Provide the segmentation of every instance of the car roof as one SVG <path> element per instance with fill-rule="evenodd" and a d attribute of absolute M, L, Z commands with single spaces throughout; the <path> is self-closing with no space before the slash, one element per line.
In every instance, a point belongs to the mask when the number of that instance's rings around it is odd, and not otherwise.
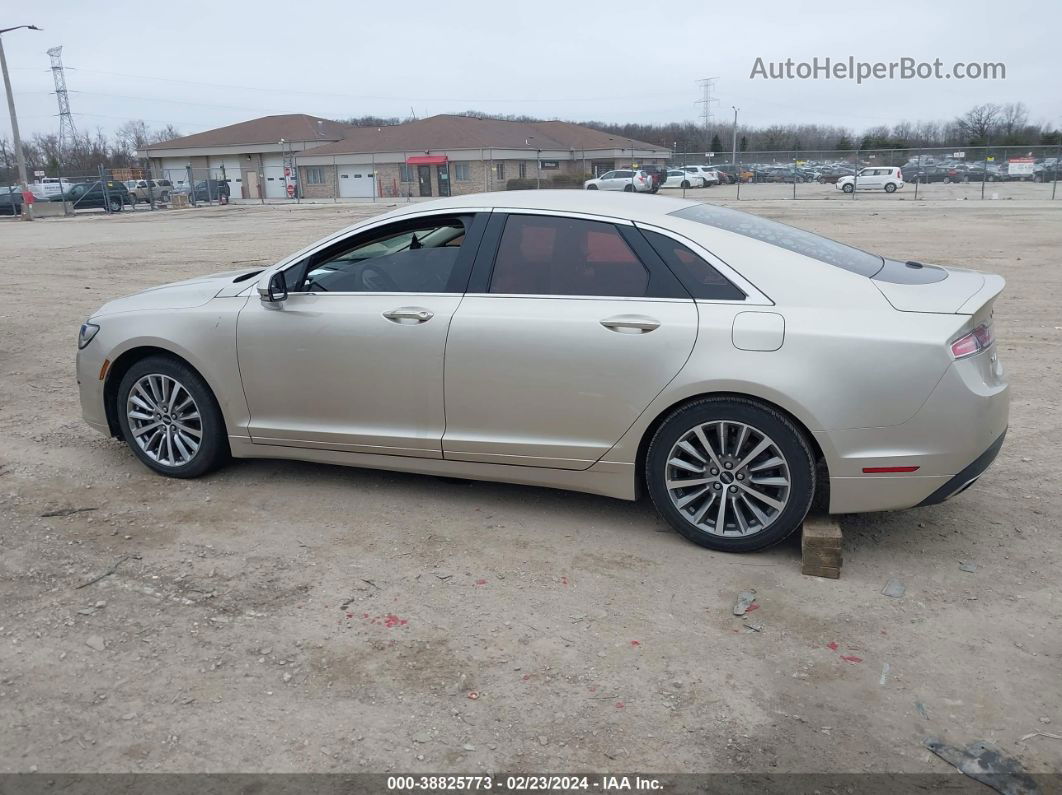
<path fill-rule="evenodd" d="M 624 192 L 569 190 L 511 191 L 478 193 L 414 203 L 396 209 L 389 215 L 398 216 L 415 212 L 487 208 L 508 209 L 527 209 L 604 215 L 636 221 L 653 222 L 668 214 L 699 203 L 691 200 Z"/>

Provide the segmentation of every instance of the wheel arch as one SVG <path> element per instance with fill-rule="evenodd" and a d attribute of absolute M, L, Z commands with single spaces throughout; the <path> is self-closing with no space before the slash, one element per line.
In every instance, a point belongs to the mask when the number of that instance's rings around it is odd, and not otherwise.
<path fill-rule="evenodd" d="M 104 383 L 104 392 L 103 397 L 108 429 L 113 437 L 122 438 L 117 413 L 116 399 L 119 386 L 126 373 L 138 362 L 152 356 L 164 356 L 172 359 L 187 367 L 203 380 L 215 402 L 219 403 L 216 390 L 202 371 L 185 357 L 169 349 L 153 345 L 140 345 L 124 351 L 114 360 L 108 369 Z"/>
<path fill-rule="evenodd" d="M 775 411 L 787 418 L 804 436 L 815 458 L 815 467 L 820 476 L 816 478 L 816 491 L 813 501 L 813 506 L 827 506 L 829 502 L 829 475 L 828 462 L 816 436 L 812 433 L 807 424 L 789 410 L 775 402 L 753 394 L 734 391 L 708 391 L 684 397 L 675 401 L 658 412 L 646 427 L 639 441 L 635 463 L 635 486 L 636 498 L 641 498 L 645 492 L 645 468 L 649 446 L 658 429 L 672 414 L 693 403 L 708 398 L 717 398 L 743 400 Z"/>

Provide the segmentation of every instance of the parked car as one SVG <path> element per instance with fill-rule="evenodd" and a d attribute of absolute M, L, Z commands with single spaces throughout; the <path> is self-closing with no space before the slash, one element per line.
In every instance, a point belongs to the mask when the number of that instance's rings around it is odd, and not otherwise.
<path fill-rule="evenodd" d="M 790 166 L 785 166 L 772 168 L 766 173 L 765 181 L 770 182 L 793 183 L 801 183 L 809 181 L 809 177 L 800 169 Z"/>
<path fill-rule="evenodd" d="M 128 180 L 124 183 L 129 191 L 133 206 L 139 202 L 148 202 L 152 201 L 166 203 L 170 198 L 171 187 L 164 187 L 158 182 L 152 179 Z"/>
<path fill-rule="evenodd" d="M 740 164 L 736 165 L 732 164 L 721 164 L 713 167 L 716 171 L 729 177 L 731 182 L 735 182 L 739 179 L 743 182 L 747 182 L 751 181 L 753 175 L 751 170 Z"/>
<path fill-rule="evenodd" d="M 835 184 L 841 177 L 854 175 L 855 170 L 847 167 L 827 167 L 819 171 L 815 179 L 819 184 Z"/>
<path fill-rule="evenodd" d="M 640 168 L 651 178 L 652 182 L 650 193 L 655 193 L 661 188 L 666 178 L 667 167 L 657 165 L 645 165 Z"/>
<path fill-rule="evenodd" d="M 102 181 L 98 180 L 94 182 L 72 184 L 68 190 L 50 197 L 50 201 L 66 201 L 72 203 L 74 209 L 102 208 L 110 212 L 120 212 L 126 205 L 132 205 L 132 198 L 125 184 L 121 181 L 111 180 Z"/>
<path fill-rule="evenodd" d="M 703 178 L 699 175 L 694 175 L 685 170 L 680 168 L 668 169 L 667 173 L 667 177 L 662 186 L 666 188 L 682 188 L 703 187 Z"/>
<path fill-rule="evenodd" d="M 57 195 L 70 188 L 74 183 L 63 178 L 53 177 L 42 177 L 38 181 L 31 183 L 27 186 L 37 199 L 44 200 L 49 200 L 52 196 Z"/>
<path fill-rule="evenodd" d="M 703 187 L 710 187 L 719 183 L 719 177 L 717 172 L 710 167 L 702 165 L 688 165 L 683 167 L 688 173 L 696 175 L 701 178 Z"/>
<path fill-rule="evenodd" d="M 846 193 L 852 193 L 855 189 L 864 190 L 883 190 L 891 194 L 905 185 L 903 175 L 899 167 L 868 167 L 860 170 L 858 176 L 847 176 L 839 178 L 835 184 L 835 188 L 842 190 Z"/>
<path fill-rule="evenodd" d="M 284 458 L 578 490 L 633 500 L 644 485 L 663 518 L 687 538 L 709 548 L 739 552 L 766 548 L 797 530 L 818 492 L 832 513 L 880 511 L 940 503 L 969 487 L 999 452 L 1008 423 L 1008 391 L 992 333 L 993 303 L 1005 285 L 1000 276 L 886 258 L 733 209 L 667 197 L 648 202 L 559 190 L 467 195 L 404 206 L 333 234 L 263 270 L 239 270 L 188 280 L 111 301 L 92 313 L 79 330 L 77 372 L 83 416 L 94 429 L 123 440 L 143 465 L 162 475 L 186 479 L 205 474 L 230 458 Z"/>
<path fill-rule="evenodd" d="M 197 202 L 207 202 L 218 201 L 223 198 L 227 201 L 230 196 L 230 187 L 228 182 L 211 178 L 210 180 L 201 180 L 196 182 L 193 190 L 189 191 L 189 198 Z"/>
<path fill-rule="evenodd" d="M 585 190 L 610 190 L 632 192 L 652 192 L 652 179 L 642 170 L 620 169 L 607 172 L 599 177 L 584 181 Z"/>
<path fill-rule="evenodd" d="M 0 215 L 9 215 L 16 216 L 21 214 L 22 210 L 23 200 L 20 186 L 13 186 L 6 189 L 0 189 Z"/>

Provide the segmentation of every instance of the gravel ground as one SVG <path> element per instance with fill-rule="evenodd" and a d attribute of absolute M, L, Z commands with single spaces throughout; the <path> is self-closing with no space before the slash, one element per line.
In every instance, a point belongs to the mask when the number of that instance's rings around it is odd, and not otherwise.
<path fill-rule="evenodd" d="M 945 505 L 899 513 L 843 517 L 847 561 L 839 582 L 800 576 L 797 540 L 756 556 L 730 556 L 697 549 L 664 526 L 649 506 L 548 490 L 285 462 L 239 462 L 194 483 L 150 475 L 121 444 L 94 434 L 81 421 L 72 369 L 77 325 L 104 300 L 163 282 L 276 258 L 381 206 L 245 206 L 0 224 L 0 266 L 5 295 L 0 314 L 0 771 L 426 771 L 549 770 L 943 772 L 949 768 L 920 745 L 927 734 L 958 744 L 991 740 L 1037 774 L 1062 770 L 1058 519 L 1062 514 L 1059 391 L 1062 202 L 856 203 L 744 203 L 740 206 L 894 256 L 987 269 L 1007 276 L 1009 288 L 996 305 L 997 337 L 1013 388 L 1011 432 L 999 459 L 974 488 Z M 759 609 L 740 619 L 730 614 L 737 592 L 755 588 Z M 880 594 L 890 577 L 907 586 L 898 600 Z"/>

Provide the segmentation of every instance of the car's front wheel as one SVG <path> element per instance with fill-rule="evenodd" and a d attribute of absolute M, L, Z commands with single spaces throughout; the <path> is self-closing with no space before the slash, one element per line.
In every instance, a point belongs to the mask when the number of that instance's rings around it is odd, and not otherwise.
<path fill-rule="evenodd" d="M 852 183 L 848 183 L 842 186 L 843 192 L 848 193 L 854 193 L 854 187 Z"/>
<path fill-rule="evenodd" d="M 657 510 L 681 535 L 702 546 L 719 551 L 746 552 L 764 549 L 788 537 L 801 525 L 810 507 L 815 490 L 814 456 L 804 434 L 785 416 L 771 408 L 740 398 L 704 398 L 675 411 L 658 429 L 650 445 L 644 464 L 648 489 Z"/>
<path fill-rule="evenodd" d="M 183 362 L 166 356 L 151 356 L 136 363 L 126 372 L 118 387 L 115 408 L 123 437 L 136 456 L 152 470 L 171 477 L 186 478 L 199 477 L 224 461 L 228 454 L 225 425 L 213 394 L 201 377 Z"/>
<path fill-rule="evenodd" d="M 586 186 L 586 190 L 598 190 L 598 186 L 593 184 Z"/>

